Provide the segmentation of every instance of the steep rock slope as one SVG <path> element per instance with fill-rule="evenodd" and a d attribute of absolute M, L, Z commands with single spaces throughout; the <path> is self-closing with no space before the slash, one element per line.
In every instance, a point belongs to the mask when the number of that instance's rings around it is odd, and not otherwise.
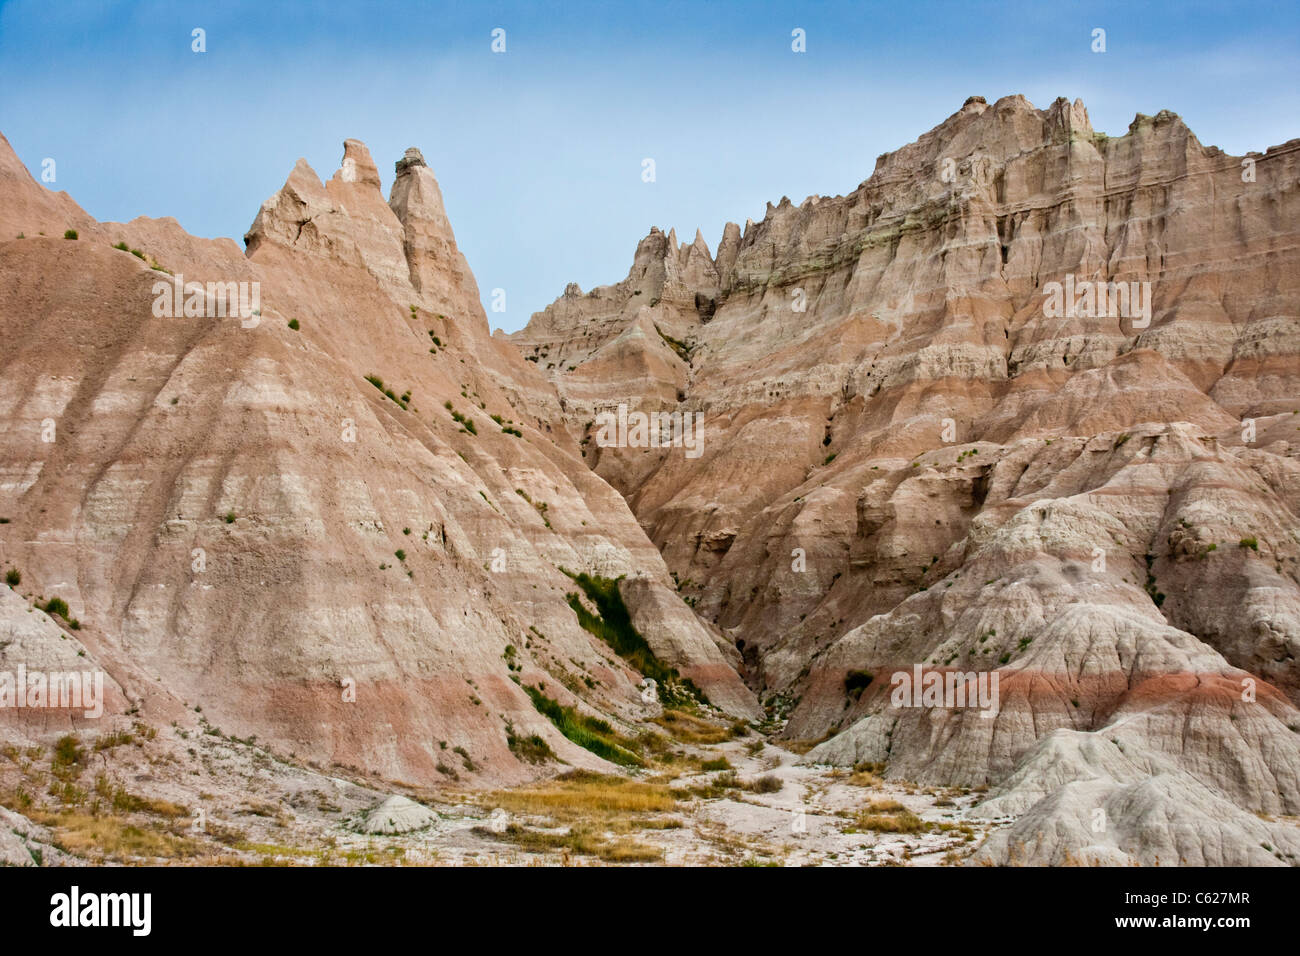
<path fill-rule="evenodd" d="M 1138 117 L 1120 138 L 1093 132 L 1082 103 L 1059 100 L 1043 111 L 1014 95 L 990 105 L 977 96 L 918 141 L 879 159 L 872 177 L 847 196 L 770 204 L 762 222 L 726 226 L 716 256 L 652 229 L 625 281 L 584 295 L 573 285 L 511 341 L 552 378 L 589 465 L 623 492 L 698 611 L 742 650 L 749 680 L 780 713 L 790 710 L 787 737 L 826 740 L 810 760 L 887 762 L 893 777 L 974 786 L 1000 783 L 1021 765 L 1063 787 L 1040 743 L 1054 732 L 1125 738 L 1189 778 L 1144 793 L 1144 806 L 1201 785 L 1249 812 L 1295 814 L 1300 810 L 1300 409 L 1300 141 L 1241 158 L 1201 144 L 1174 113 Z M 687 410 L 703 415 L 704 453 L 693 460 L 679 448 L 599 447 L 595 417 L 620 403 L 648 412 Z M 930 670 L 999 676 L 1000 710 L 986 715 L 965 706 L 894 706 L 892 676 Z M 1082 847 L 1064 823 L 1050 836 L 988 854 L 1046 862 Z M 1113 852 L 1171 862 L 1168 842 L 1132 825 Z M 1091 284 L 1110 282 L 1107 309 L 1077 298 Z M 1246 858 L 1209 847 L 1183 857 L 1223 863 Z M 1056 801 L 1052 815 L 1079 811 L 1078 801 Z M 1081 760 L 1070 773 L 1093 776 Z"/>
<path fill-rule="evenodd" d="M 642 700 L 641 677 L 579 624 L 564 596 L 575 588 L 560 570 L 641 573 L 664 595 L 673 594 L 665 566 L 617 493 L 585 467 L 571 438 L 547 426 L 560 416 L 554 393 L 536 369 L 490 337 L 472 275 L 455 243 L 434 176 L 416 150 L 402 159 L 390 202 L 365 145 L 349 139 L 340 170 L 324 184 L 303 160 L 257 214 L 243 252 L 231 240 L 196 240 L 170 219 L 101 224 L 37 185 L 0 139 L 0 335 L 7 344 L 0 379 L 0 563 L 21 570 L 24 597 L 63 597 L 82 626 L 77 636 L 139 714 L 158 722 L 197 708 L 212 725 L 307 759 L 419 782 L 520 780 L 543 771 L 511 754 L 507 733 L 540 734 L 571 765 L 602 766 L 604 762 L 562 737 L 512 678 L 620 722 L 640 720 L 659 705 Z M 755 701 L 702 627 L 680 668 L 721 706 L 740 716 L 757 714 Z M 212 285 L 189 297 L 190 283 L 242 283 L 259 294 L 241 315 L 218 308 Z M 172 300 L 193 301 L 195 314 L 165 314 Z"/>

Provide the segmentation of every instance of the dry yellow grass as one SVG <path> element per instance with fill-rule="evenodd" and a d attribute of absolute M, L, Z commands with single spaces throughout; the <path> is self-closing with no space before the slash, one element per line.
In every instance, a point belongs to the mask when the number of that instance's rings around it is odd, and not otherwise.
<path fill-rule="evenodd" d="M 720 726 L 680 710 L 666 710 L 658 717 L 654 718 L 654 722 L 665 729 L 676 740 L 687 743 L 706 745 L 722 743 L 733 738 L 735 734 L 730 726 Z"/>
<path fill-rule="evenodd" d="M 119 788 L 111 793 L 112 806 L 115 810 L 125 813 L 141 812 L 170 819 L 174 819 L 188 816 L 189 812 L 186 808 L 165 800 L 148 798 L 128 793 L 125 789 Z"/>
<path fill-rule="evenodd" d="M 535 787 L 491 792 L 482 796 L 479 801 L 483 806 L 498 807 L 509 811 L 542 815 L 603 813 L 655 813 L 676 809 L 677 798 L 666 785 L 628 780 L 624 778 L 597 774 L 575 773 Z"/>
<path fill-rule="evenodd" d="M 128 862 L 140 859 L 157 860 L 184 859 L 200 855 L 206 850 L 200 843 L 162 830 L 143 828 L 119 816 L 106 815 L 96 816 L 75 812 L 36 811 L 29 815 L 33 821 L 49 827 L 54 831 L 55 845 L 66 852 L 82 857 L 97 853 L 115 861 Z"/>
<path fill-rule="evenodd" d="M 895 812 L 907 809 L 904 805 L 894 800 L 885 799 L 883 800 L 872 800 L 864 809 L 865 811 L 878 813 L 885 812 Z"/>
<path fill-rule="evenodd" d="M 481 805 L 545 820 L 545 826 L 511 822 L 501 833 L 478 827 L 476 832 L 532 853 L 560 852 L 568 863 L 569 854 L 590 856 L 609 863 L 655 862 L 662 859 L 664 850 L 631 837 L 632 832 L 671 829 L 681 825 L 677 819 L 662 815 L 677 808 L 677 796 L 665 783 L 642 781 L 576 770 L 554 780 L 531 787 L 486 793 L 477 800 Z"/>
<path fill-rule="evenodd" d="M 859 787 L 870 788 L 878 787 L 882 784 L 882 780 L 873 773 L 866 771 L 858 771 L 849 776 L 846 782 L 850 785 Z"/>
<path fill-rule="evenodd" d="M 825 738 L 814 740 L 794 740 L 782 742 L 781 746 L 785 749 L 793 753 L 801 755 L 808 753 L 814 747 L 823 742 Z"/>
<path fill-rule="evenodd" d="M 929 825 L 899 802 L 892 800 L 877 800 L 858 811 L 850 829 L 859 831 L 866 830 L 879 832 L 916 833 L 926 830 Z"/>
<path fill-rule="evenodd" d="M 634 841 L 623 840 L 611 845 L 599 854 L 601 859 L 610 862 L 656 862 L 662 859 L 664 855 L 662 849 Z"/>
<path fill-rule="evenodd" d="M 807 739 L 787 741 L 781 744 L 785 749 L 798 754 L 805 754 L 818 745 L 830 739 L 835 735 L 835 730 L 829 730 L 820 737 L 815 739 Z"/>
<path fill-rule="evenodd" d="M 628 838 L 611 839 L 592 825 L 578 824 L 560 832 L 540 830 L 512 824 L 502 832 L 491 834 L 494 838 L 514 845 L 525 851 L 537 852 L 565 851 L 596 857 L 605 862 L 655 862 L 662 859 L 664 853 L 660 848 Z"/>

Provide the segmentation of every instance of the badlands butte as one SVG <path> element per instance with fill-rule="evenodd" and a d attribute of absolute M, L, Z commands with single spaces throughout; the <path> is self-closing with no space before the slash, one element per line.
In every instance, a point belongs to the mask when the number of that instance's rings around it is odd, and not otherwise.
<path fill-rule="evenodd" d="M 0 558 L 11 586 L 0 590 L 0 671 L 103 671 L 105 716 L 39 707 L 0 710 L 0 855 L 11 862 L 361 860 L 558 860 L 1296 865 L 1300 845 L 1300 139 L 1242 158 L 1203 145 L 1174 113 L 1139 114 L 1122 137 L 1094 132 L 1083 104 L 1060 99 L 1043 111 L 1012 95 L 991 104 L 976 96 L 919 140 L 878 158 L 873 175 L 848 195 L 769 205 L 761 221 L 727 225 L 716 248 L 654 229 L 636 247 L 628 277 L 585 294 L 574 285 L 516 334 L 492 333 L 430 168 L 415 148 L 399 160 L 388 200 L 367 147 L 347 139 L 341 168 L 325 182 L 302 159 L 257 213 L 244 242 L 194 238 L 171 219 L 102 223 L 36 182 L 0 137 Z M 699 416 L 703 448 L 606 446 L 597 421 L 618 408 Z M 257 315 L 157 316 L 155 292 L 183 281 L 259 284 Z M 896 694 L 897 672 L 996 676 L 995 706 L 951 706 Z M 1123 308 L 1054 308 L 1054 287 L 1121 282 L 1136 293 Z"/>

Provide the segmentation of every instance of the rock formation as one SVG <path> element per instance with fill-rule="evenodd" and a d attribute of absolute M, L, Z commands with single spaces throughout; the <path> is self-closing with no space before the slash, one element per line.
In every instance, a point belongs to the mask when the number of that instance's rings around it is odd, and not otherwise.
<path fill-rule="evenodd" d="M 516 335 L 490 335 L 474 278 L 456 243 L 437 181 L 419 149 L 406 150 L 387 200 L 365 144 L 347 139 L 340 169 L 325 182 L 302 159 L 255 215 L 245 244 L 191 237 L 172 219 L 101 223 L 36 183 L 0 138 L 0 568 L 0 677 L 19 668 L 103 673 L 103 717 L 72 707 L 0 711 L 1 777 L 70 730 L 108 741 L 160 727 L 172 762 L 209 772 L 186 735 L 210 736 L 277 765 L 293 800 L 324 779 L 380 833 L 428 827 L 431 811 L 396 791 L 521 783 L 568 768 L 613 771 L 627 744 L 683 694 L 716 722 L 764 722 L 814 766 L 866 764 L 887 781 L 987 791 L 970 818 L 995 821 L 975 863 L 1295 864 L 1300 803 L 1300 241 L 1300 140 L 1241 158 L 1202 145 L 1173 113 L 1139 116 L 1120 138 L 1094 132 L 1082 103 L 971 99 L 933 131 L 877 161 L 874 174 L 849 195 L 769 204 L 762 221 L 727 225 L 716 250 L 652 228 L 624 281 L 583 293 L 575 284 Z M 59 825 L 2 795 L 0 861 L 60 861 Z M 700 455 L 662 438 L 688 415 L 702 423 Z M 610 445 L 605 415 L 618 408 L 651 418 Z M 590 750 L 574 723 L 609 737 Z"/>
<path fill-rule="evenodd" d="M 408 833 L 426 828 L 437 822 L 437 815 L 425 807 L 403 796 L 393 795 L 359 817 L 354 823 L 359 832 L 375 835 Z"/>
<path fill-rule="evenodd" d="M 789 716 L 785 737 L 820 742 L 808 761 L 887 763 L 891 778 L 998 789 L 996 803 L 1026 817 L 982 858 L 1056 863 L 1096 842 L 1098 858 L 1169 862 L 1256 862 L 1258 815 L 1300 813 L 1300 405 L 1300 140 L 1241 158 L 1202 145 L 1175 114 L 1139 115 L 1123 137 L 1094 132 L 1082 103 L 1059 100 L 1043 111 L 1013 95 L 990 105 L 978 96 L 918 141 L 879 158 L 873 176 L 847 196 L 770 204 L 761 222 L 726 226 L 715 256 L 654 229 L 640 244 L 626 280 L 582 294 L 573 286 L 510 340 L 551 378 L 590 466 L 623 493 L 697 610 L 742 652 L 745 674 L 770 707 Z M 704 454 L 693 460 L 676 448 L 600 447 L 592 427 L 599 412 L 621 402 L 646 412 L 688 410 L 704 415 Z M 941 673 L 998 674 L 1001 700 L 996 715 L 965 707 L 894 706 L 892 677 L 917 667 Z M 1159 828 L 1122 820 L 1096 840 L 1089 813 L 1121 803 Z M 1218 817 L 1224 830 L 1193 848 L 1175 836 L 1189 821 Z M 1087 756 L 1110 739 L 1123 743 L 1123 771 Z"/>
<path fill-rule="evenodd" d="M 576 443 L 559 427 L 559 402 L 539 371 L 490 335 L 475 284 L 447 221 L 435 177 L 416 149 L 406 152 L 389 202 L 365 145 L 347 140 L 341 169 L 325 183 L 300 159 L 282 189 L 262 205 L 248 234 L 246 255 L 230 240 L 196 240 L 169 219 L 100 224 L 34 182 L 5 142 L 0 144 L 0 335 L 7 345 L 0 381 L 0 564 L 22 575 L 0 604 L 0 633 L 32 630 L 29 621 L 70 638 L 65 619 L 32 612 L 37 601 L 65 600 L 83 665 L 107 671 L 112 713 L 159 723 L 193 721 L 322 767 L 347 767 L 417 784 L 517 782 L 545 771 L 512 753 L 509 734 L 538 735 L 570 766 L 609 766 L 559 733 L 522 689 L 543 685 L 549 697 L 626 726 L 658 708 L 642 699 L 642 676 L 581 625 L 565 597 L 576 589 L 564 572 L 638 573 L 646 596 L 636 611 L 652 636 L 671 629 L 660 617 L 673 588 L 666 567 L 616 491 L 586 468 Z M 258 283 L 259 313 L 165 317 L 154 306 L 183 275 L 185 283 Z M 709 658 L 690 673 L 705 696 L 716 686 L 719 705 L 736 717 L 758 717 L 757 703 L 700 624 L 694 639 Z M 57 720 L 61 730 L 97 727 L 74 715 Z"/>

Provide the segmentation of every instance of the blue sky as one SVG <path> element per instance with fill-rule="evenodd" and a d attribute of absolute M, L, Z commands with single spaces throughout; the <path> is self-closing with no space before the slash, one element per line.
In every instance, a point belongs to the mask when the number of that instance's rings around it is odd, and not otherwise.
<path fill-rule="evenodd" d="M 1300 6 L 1293 2 L 1064 3 L 426 3 L 106 2 L 0 1 L 0 128 L 36 176 L 45 156 L 57 160 L 57 183 L 99 220 L 172 215 L 195 235 L 242 237 L 262 201 L 278 188 L 301 155 L 326 179 L 338 166 L 345 137 L 368 143 L 388 187 L 405 146 L 419 145 L 440 181 L 452 223 L 487 304 L 492 288 L 506 289 L 506 313 L 488 313 L 493 326 L 516 330 L 574 280 L 585 290 L 624 277 L 637 242 L 654 224 L 690 240 L 698 226 L 713 250 L 726 220 L 761 219 L 767 200 L 848 193 L 871 174 L 877 155 L 909 142 L 956 110 L 968 95 L 1024 94 L 1041 108 L 1060 95 L 1083 98 L 1096 129 L 1120 135 L 1135 115 L 1167 108 L 1181 114 L 1202 141 L 1238 154 L 1300 137 Z M 191 29 L 206 29 L 207 53 L 191 52 Z M 491 52 L 491 30 L 506 29 L 506 53 Z M 806 53 L 791 52 L 791 30 L 806 30 Z M 1106 53 L 1092 53 L 1092 30 L 1106 29 Z M 642 182 L 642 159 L 655 159 L 656 182 Z"/>

